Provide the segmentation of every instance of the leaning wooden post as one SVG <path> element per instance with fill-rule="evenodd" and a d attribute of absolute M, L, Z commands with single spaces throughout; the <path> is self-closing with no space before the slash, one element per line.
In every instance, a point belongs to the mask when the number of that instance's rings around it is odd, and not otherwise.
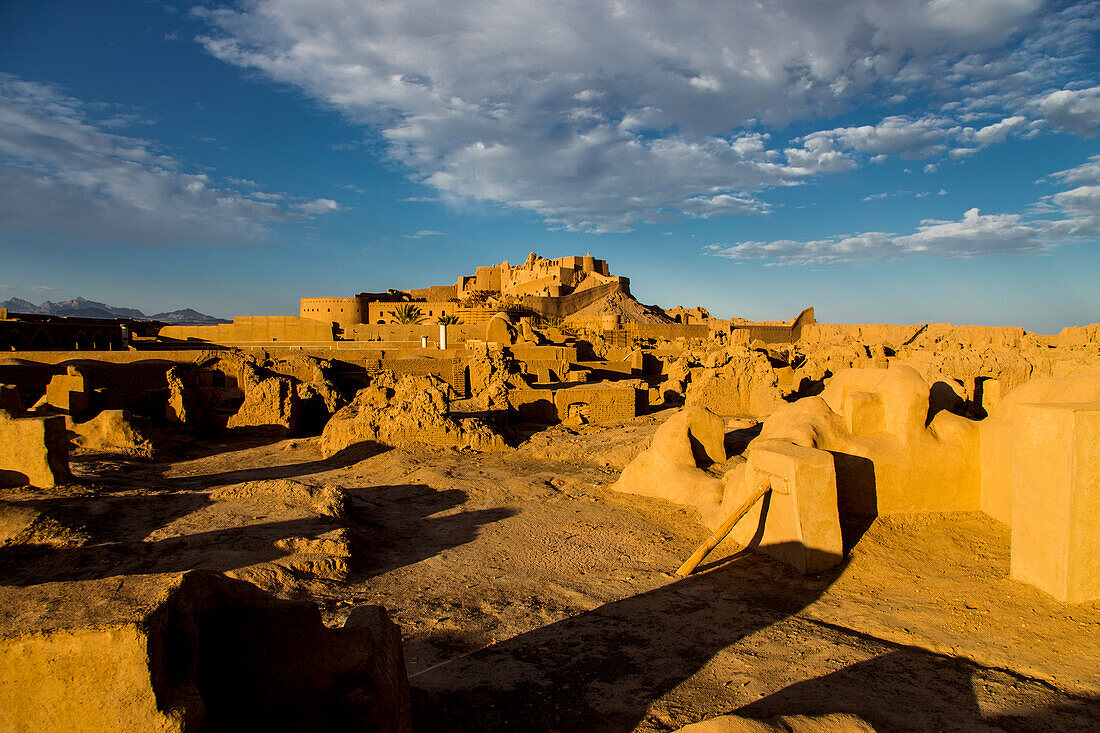
<path fill-rule="evenodd" d="M 771 490 L 771 483 L 769 479 L 762 484 L 757 486 L 745 501 L 687 560 L 675 573 L 682 577 L 688 576 L 697 566 L 729 533 L 733 528 L 765 494 Z"/>

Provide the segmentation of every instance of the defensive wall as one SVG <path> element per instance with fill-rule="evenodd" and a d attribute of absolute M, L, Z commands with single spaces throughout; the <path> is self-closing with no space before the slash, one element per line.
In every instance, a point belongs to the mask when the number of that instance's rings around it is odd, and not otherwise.
<path fill-rule="evenodd" d="M 542 317 L 559 318 L 565 318 L 614 293 L 619 292 L 629 295 L 629 279 L 621 277 L 615 282 L 607 283 L 557 298 L 553 297 L 525 296 L 520 299 L 522 306 Z"/>
<path fill-rule="evenodd" d="M 344 330 L 355 324 L 362 323 L 366 320 L 369 303 L 360 296 L 337 298 L 304 298 L 300 299 L 300 310 L 299 317 L 316 321 L 336 323 Z"/>
<path fill-rule="evenodd" d="M 162 339 L 184 342 L 200 342 L 223 345 L 244 346 L 276 343 L 282 341 L 300 344 L 313 344 L 332 343 L 336 340 L 332 323 L 324 323 L 316 320 L 291 316 L 236 316 L 231 324 L 223 324 L 199 326 L 164 326 L 159 334 Z"/>

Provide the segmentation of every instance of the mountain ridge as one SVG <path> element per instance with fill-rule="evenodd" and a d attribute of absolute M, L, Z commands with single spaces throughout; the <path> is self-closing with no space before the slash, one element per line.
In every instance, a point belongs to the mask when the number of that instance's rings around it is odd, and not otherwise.
<path fill-rule="evenodd" d="M 159 313 L 148 316 L 138 309 L 113 306 L 100 302 L 78 297 L 67 301 L 53 302 L 48 300 L 38 305 L 20 298 L 13 298 L 0 302 L 0 308 L 7 308 L 10 313 L 21 313 L 72 317 L 116 319 L 120 318 L 137 320 L 158 321 L 175 325 L 208 325 L 230 323 L 231 321 L 202 313 L 191 308 Z"/>

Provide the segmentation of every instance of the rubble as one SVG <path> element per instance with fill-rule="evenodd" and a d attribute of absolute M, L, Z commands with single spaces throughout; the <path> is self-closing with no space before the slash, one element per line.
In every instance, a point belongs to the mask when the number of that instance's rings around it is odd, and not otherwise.
<path fill-rule="evenodd" d="M 350 404 L 339 411 L 329 420 L 321 436 L 322 451 L 326 457 L 360 444 L 378 444 L 387 446 L 426 445 L 483 451 L 499 451 L 505 448 L 502 437 L 476 418 L 455 419 L 449 416 L 448 386 L 438 378 L 407 376 L 396 382 L 392 388 L 383 384 L 375 384 L 360 390 Z"/>

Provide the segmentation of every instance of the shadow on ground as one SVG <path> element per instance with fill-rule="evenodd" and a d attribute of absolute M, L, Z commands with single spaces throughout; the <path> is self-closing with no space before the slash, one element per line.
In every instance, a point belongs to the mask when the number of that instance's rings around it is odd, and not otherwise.
<path fill-rule="evenodd" d="M 458 489 L 437 490 L 422 483 L 344 489 L 352 501 L 356 544 L 370 549 L 355 566 L 360 580 L 430 558 L 445 550 L 473 541 L 482 526 L 513 516 L 517 512 L 506 507 L 447 514 L 468 499 L 467 493 Z"/>
<path fill-rule="evenodd" d="M 822 715 L 830 713 L 845 713 L 858 716 L 880 731 L 917 730 L 923 731 L 972 730 L 999 730 L 1024 733 L 1040 730 L 1091 730 L 1100 718 L 1100 698 L 1065 695 L 1044 684 L 1004 670 L 988 669 L 967 660 L 938 654 L 920 649 L 875 640 L 891 649 L 870 660 L 849 666 L 836 672 L 790 686 L 731 712 L 740 716 L 759 719 L 783 715 Z M 977 692 L 987 687 L 997 690 L 995 704 L 1013 709 L 1012 713 L 983 715 Z M 1038 706 L 1012 697 L 1028 686 L 1027 698 L 1043 700 Z"/>
<path fill-rule="evenodd" d="M 716 565 L 709 571 L 512 638 L 412 676 L 416 730 L 630 732 L 646 721 L 650 705 L 699 672 L 720 651 L 797 613 L 818 598 L 842 572 L 842 567 L 816 578 L 800 577 L 766 557 L 743 553 Z M 819 678 L 793 685 L 730 713 L 755 718 L 801 713 L 814 714 L 849 712 L 864 718 L 881 730 L 974 730 L 996 725 L 1006 730 L 1084 730 L 1100 713 L 1096 700 L 1071 698 L 1050 688 L 1048 698 L 1036 706 L 1035 681 L 1014 677 L 1000 686 L 1013 692 L 1021 681 L 1032 686 L 1029 703 L 1012 716 L 985 719 L 976 698 L 975 681 L 991 674 L 1013 676 L 956 658 L 884 642 L 838 626 L 820 625 L 823 634 L 863 641 L 878 657 Z"/>
<path fill-rule="evenodd" d="M 804 608 L 826 590 L 839 572 L 813 579 L 797 576 L 768 559 L 744 553 L 713 570 L 520 635 L 415 675 L 411 680 L 418 730 L 632 731 L 644 717 L 648 705 L 691 676 L 723 648 Z"/>

